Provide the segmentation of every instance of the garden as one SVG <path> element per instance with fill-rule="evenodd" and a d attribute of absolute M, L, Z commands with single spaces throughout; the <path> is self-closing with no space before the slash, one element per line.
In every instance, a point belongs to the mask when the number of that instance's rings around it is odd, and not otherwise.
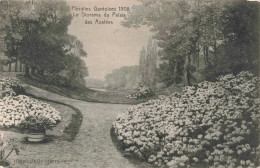
<path fill-rule="evenodd" d="M 3 131 L 1 131 L 1 135 L 0 166 L 7 166 L 10 164 L 7 159 L 14 150 L 19 155 L 19 144 L 21 144 L 21 141 L 26 141 L 30 143 L 38 143 L 46 140 L 45 136 L 46 136 L 48 130 L 53 130 L 61 121 L 61 115 L 59 111 L 58 111 L 49 104 L 24 95 L 25 91 L 23 87 L 16 80 L 8 78 L 1 78 L 0 83 L 0 91 L 1 95 L 0 102 L 0 127 Z M 5 131 L 9 131 L 17 132 L 22 133 L 22 138 L 18 139 L 14 137 L 6 137 L 5 135 Z"/>
<path fill-rule="evenodd" d="M 259 107 L 260 103 L 259 94 L 259 79 L 249 72 L 243 71 L 235 76 L 231 74 L 220 76 L 216 82 L 212 82 L 204 81 L 195 86 L 186 86 L 182 93 L 174 93 L 170 96 L 160 96 L 160 98 L 136 105 L 127 109 L 124 113 L 118 115 L 113 125 L 116 137 L 122 148 L 126 152 L 142 160 L 144 160 L 156 166 L 173 168 L 178 167 L 237 167 L 242 168 L 259 166 L 259 127 L 260 111 Z"/>

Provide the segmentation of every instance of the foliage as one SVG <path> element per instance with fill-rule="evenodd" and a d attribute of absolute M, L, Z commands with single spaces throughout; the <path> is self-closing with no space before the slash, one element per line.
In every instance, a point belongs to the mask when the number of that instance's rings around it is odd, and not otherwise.
<path fill-rule="evenodd" d="M 45 82 L 48 84 L 59 86 L 63 86 L 67 87 L 69 86 L 69 82 L 68 79 L 58 74 L 52 74 L 48 75 L 45 79 L 47 80 Z"/>
<path fill-rule="evenodd" d="M 141 79 L 141 83 L 148 86 L 153 90 L 155 90 L 155 85 L 156 81 L 155 77 L 156 71 L 157 53 L 157 43 L 150 38 L 149 37 L 148 43 L 146 48 L 144 47 L 140 53 L 139 66 L 140 75 Z"/>
<path fill-rule="evenodd" d="M 36 116 L 32 115 L 34 116 L 29 116 L 24 119 L 18 126 L 18 127 L 22 132 L 33 133 L 45 133 L 47 129 L 48 130 L 52 130 L 53 126 L 54 126 L 52 121 L 49 119 L 45 117 L 41 116 Z"/>
<path fill-rule="evenodd" d="M 9 78 L 1 78 L 0 81 L 0 92 L 2 97 L 10 96 L 14 96 L 22 94 L 24 94 L 25 90 L 24 89 L 18 82 L 13 79 Z"/>
<path fill-rule="evenodd" d="M 127 96 L 126 97 L 134 99 L 139 99 L 146 98 L 150 97 L 154 95 L 154 93 L 150 87 L 146 86 L 144 86 L 140 85 L 137 89 L 138 91 Z"/>
<path fill-rule="evenodd" d="M 6 55 L 9 57 L 13 55 L 18 56 L 18 59 L 33 67 L 33 66 L 45 69 L 51 72 L 57 72 L 64 68 L 64 64 L 65 52 L 63 48 L 65 41 L 64 37 L 67 32 L 67 27 L 70 23 L 71 19 L 69 8 L 65 2 L 59 1 L 56 2 L 52 1 L 39 1 L 35 3 L 33 8 L 30 3 L 24 3 L 12 1 L 11 4 L 14 3 L 10 8 L 9 24 L 6 25 L 5 30 L 6 33 L 5 40 L 7 47 Z M 21 9 L 17 7 L 22 6 Z M 15 49 L 13 48 L 15 45 Z M 11 53 L 16 52 L 13 54 Z"/>
<path fill-rule="evenodd" d="M 84 77 L 88 75 L 88 71 L 85 62 L 79 57 L 86 57 L 87 53 L 84 51 L 82 42 L 78 40 L 75 36 L 68 34 L 68 26 L 70 25 L 72 17 L 70 13 L 70 9 L 65 1 L 52 1 L 42 0 L 40 1 L 35 1 L 33 7 L 29 2 L 10 1 L 10 11 L 8 16 L 6 16 L 8 22 L 4 28 L 5 38 L 7 49 L 5 53 L 9 58 L 11 60 L 19 60 L 25 64 L 26 69 L 25 73 L 28 75 L 29 72 L 28 68 L 32 67 L 32 74 L 34 75 L 35 69 L 39 70 L 39 74 L 43 75 L 44 70 L 51 73 L 57 74 L 63 71 L 65 77 L 69 79 L 71 83 L 79 82 L 84 85 Z"/>
<path fill-rule="evenodd" d="M 139 82 L 139 71 L 138 66 L 126 66 L 118 69 L 113 70 L 113 72 L 112 73 L 105 76 L 107 87 L 107 89 L 112 90 L 121 89 L 132 88 L 129 86 L 136 86 Z"/>
<path fill-rule="evenodd" d="M 170 96 L 160 96 L 159 99 L 153 100 L 131 107 L 117 117 L 113 125 L 118 140 L 123 146 L 125 151 L 135 155 L 157 166 L 178 167 L 242 167 L 257 167 L 259 164 L 260 145 L 259 144 L 259 120 L 260 116 L 259 79 L 251 73 L 243 71 L 236 76 L 229 74 L 221 77 L 215 82 L 204 81 L 196 86 L 187 86 L 182 93 L 175 93 Z"/>
<path fill-rule="evenodd" d="M 88 76 L 88 69 L 86 65 L 85 61 L 80 58 L 75 56 L 71 56 L 68 61 L 67 68 L 66 70 L 60 73 L 61 74 L 67 79 L 69 84 L 72 86 L 77 86 L 77 83 L 81 83 L 79 84 L 84 85 L 86 84 L 85 77 Z"/>
<path fill-rule="evenodd" d="M 150 26 L 155 35 L 152 37 L 158 41 L 158 45 L 161 49 L 160 54 L 161 58 L 168 67 L 161 66 L 159 73 L 160 80 L 165 82 L 168 85 L 173 83 L 177 84 L 180 78 L 187 86 L 192 84 L 193 73 L 190 69 L 191 65 L 199 72 L 203 72 L 209 78 L 208 71 L 210 69 L 209 73 L 216 76 L 228 72 L 237 73 L 243 70 L 249 70 L 253 72 L 258 72 L 259 64 L 259 14 L 258 9 L 260 4 L 256 2 L 250 2 L 242 0 L 235 1 L 231 0 L 227 1 L 222 0 L 218 1 L 209 0 L 205 1 L 200 0 L 162 1 L 152 1 L 140 0 L 142 4 L 134 6 L 131 13 L 122 24 L 127 27 L 132 27 L 137 28 L 143 25 Z"/>
<path fill-rule="evenodd" d="M 13 96 L 5 97 L 2 99 L 0 99 L 0 126 L 9 127 L 15 127 L 21 123 L 26 117 L 31 116 L 35 116 L 40 118 L 45 117 L 43 118 L 48 118 L 52 123 L 54 125 L 58 124 L 61 120 L 61 116 L 59 112 L 54 108 L 49 105 L 49 104 L 38 101 L 27 96 L 21 95 L 17 96 Z"/>

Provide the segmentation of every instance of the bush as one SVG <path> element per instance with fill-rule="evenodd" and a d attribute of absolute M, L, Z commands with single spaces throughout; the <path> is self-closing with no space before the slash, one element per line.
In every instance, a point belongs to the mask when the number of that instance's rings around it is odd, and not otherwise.
<path fill-rule="evenodd" d="M 67 79 L 64 77 L 58 74 L 50 74 L 50 75 L 46 77 L 46 81 L 48 84 L 57 85 L 55 86 L 60 86 L 69 87 L 70 85 Z"/>
<path fill-rule="evenodd" d="M 48 118 L 53 124 L 54 125 L 61 121 L 61 116 L 59 112 L 54 108 L 50 106 L 50 105 L 24 95 L 20 95 L 18 96 L 10 97 L 5 97 L 1 100 L 0 98 L 0 126 L 8 127 L 17 126 L 26 118 L 30 116 L 43 117 Z"/>
<path fill-rule="evenodd" d="M 135 99 L 147 98 L 153 96 L 154 94 L 151 88 L 147 86 L 141 86 L 143 85 L 139 86 L 138 89 L 137 87 L 138 91 L 134 93 L 127 96 L 125 97 Z"/>
<path fill-rule="evenodd" d="M 138 156 L 157 166 L 164 166 L 173 168 L 178 167 L 209 167 L 256 167 L 259 163 L 259 121 L 260 117 L 259 78 L 255 77 L 250 72 L 241 72 L 237 76 L 231 75 L 222 76 L 218 78 L 217 82 L 203 82 L 195 86 L 186 87 L 181 94 L 175 93 L 170 96 L 161 96 L 156 100 L 151 100 L 145 103 L 139 104 L 128 109 L 117 117 L 113 125 L 118 140 L 122 145 L 125 151 Z"/>
<path fill-rule="evenodd" d="M 10 96 L 14 96 L 22 94 L 26 93 L 25 92 L 24 88 L 16 81 L 13 79 L 7 78 L 3 78 L 1 79 L 0 80 L 0 90 L 2 97 Z"/>
<path fill-rule="evenodd" d="M 48 118 L 43 116 L 37 116 L 33 115 L 25 118 L 18 126 L 18 127 L 22 132 L 31 133 L 45 133 L 47 129 L 48 130 L 52 130 L 54 125 L 53 126 L 53 122 Z"/>

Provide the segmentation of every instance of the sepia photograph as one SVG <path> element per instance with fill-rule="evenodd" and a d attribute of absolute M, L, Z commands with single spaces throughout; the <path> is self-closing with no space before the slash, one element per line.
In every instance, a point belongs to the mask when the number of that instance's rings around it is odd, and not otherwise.
<path fill-rule="evenodd" d="M 260 4 L 260 0 L 0 0 L 0 168 L 260 168 Z"/>

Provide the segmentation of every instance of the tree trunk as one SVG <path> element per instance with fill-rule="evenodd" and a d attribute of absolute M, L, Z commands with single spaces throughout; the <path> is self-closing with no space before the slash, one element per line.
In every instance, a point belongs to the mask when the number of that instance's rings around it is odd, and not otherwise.
<path fill-rule="evenodd" d="M 210 48 L 206 47 L 206 61 L 208 65 L 209 63 L 209 58 L 208 60 L 209 53 L 209 49 Z"/>
<path fill-rule="evenodd" d="M 11 72 L 11 62 L 9 62 L 8 65 L 9 66 L 8 71 Z"/>
<path fill-rule="evenodd" d="M 177 86 L 177 66 L 178 62 L 177 64 L 177 59 L 175 59 L 174 68 L 173 77 L 174 75 L 174 86 Z"/>
<path fill-rule="evenodd" d="M 197 56 L 197 67 L 199 70 L 200 66 L 200 53 L 198 53 Z"/>
<path fill-rule="evenodd" d="M 217 45 L 215 40 L 214 45 L 214 56 L 216 61 L 215 64 L 218 65 L 219 63 L 219 61 L 217 55 Z"/>
<path fill-rule="evenodd" d="M 36 70 L 37 69 L 33 66 L 32 68 L 31 66 L 31 75 L 33 75 L 34 77 Z"/>
<path fill-rule="evenodd" d="M 19 71 L 22 72 L 22 65 L 23 67 L 21 60 L 20 63 Z"/>
<path fill-rule="evenodd" d="M 197 55 L 196 58 L 197 66 L 198 70 L 200 66 L 200 46 L 198 46 L 198 51 L 196 55 Z"/>
<path fill-rule="evenodd" d="M 29 68 L 28 64 L 25 64 L 25 76 L 27 77 L 31 76 L 29 74 Z"/>
<path fill-rule="evenodd" d="M 185 57 L 184 72 L 184 83 L 186 86 L 190 86 L 191 85 L 190 80 L 190 75 L 191 77 L 190 72 L 188 67 L 190 63 L 190 58 L 189 57 L 191 56 L 187 55 Z"/>
<path fill-rule="evenodd" d="M 15 62 L 15 70 L 13 71 L 17 72 L 17 67 L 18 63 L 16 59 Z"/>

